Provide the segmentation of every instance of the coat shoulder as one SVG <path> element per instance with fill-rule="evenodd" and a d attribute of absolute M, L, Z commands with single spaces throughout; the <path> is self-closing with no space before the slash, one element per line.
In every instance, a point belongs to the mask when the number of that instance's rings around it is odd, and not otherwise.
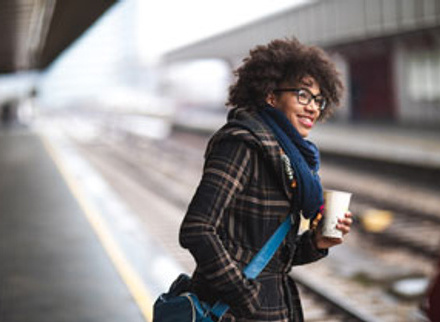
<path fill-rule="evenodd" d="M 223 141 L 230 141 L 241 142 L 253 149 L 264 151 L 265 149 L 265 141 L 274 140 L 267 128 L 262 122 L 257 111 L 252 111 L 237 108 L 230 111 L 227 123 L 214 134 L 208 145 L 207 154 L 210 150 L 210 147 Z"/>

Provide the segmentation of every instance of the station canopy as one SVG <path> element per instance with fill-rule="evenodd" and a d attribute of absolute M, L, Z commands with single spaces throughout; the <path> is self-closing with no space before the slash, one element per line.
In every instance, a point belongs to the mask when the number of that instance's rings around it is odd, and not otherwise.
<path fill-rule="evenodd" d="M 48 66 L 65 49 L 73 42 L 103 14 L 116 0 L 0 0 L 0 28 L 1 32 L 0 49 L 0 74 L 29 70 L 41 70 Z"/>

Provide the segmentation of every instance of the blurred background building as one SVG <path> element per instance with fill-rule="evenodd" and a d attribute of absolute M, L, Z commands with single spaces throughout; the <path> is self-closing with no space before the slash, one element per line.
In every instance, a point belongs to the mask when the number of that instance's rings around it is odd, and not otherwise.
<path fill-rule="evenodd" d="M 411 1 L 368 1 L 328 0 L 311 2 L 261 19 L 247 25 L 173 51 L 165 55 L 165 61 L 169 63 L 177 61 L 208 58 L 217 58 L 228 62 L 232 67 L 236 67 L 249 49 L 258 44 L 266 43 L 272 39 L 295 36 L 304 42 L 318 45 L 326 49 L 334 58 L 344 76 L 348 90 L 344 110 L 339 117 L 352 121 L 370 121 L 434 127 L 440 124 L 440 28 L 440 2 L 435 0 Z"/>

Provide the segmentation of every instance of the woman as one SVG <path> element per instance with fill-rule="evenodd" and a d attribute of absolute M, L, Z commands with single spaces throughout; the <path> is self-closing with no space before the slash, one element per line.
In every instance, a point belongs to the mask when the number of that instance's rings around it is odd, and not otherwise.
<path fill-rule="evenodd" d="M 299 296 L 294 281 L 287 275 L 292 266 L 313 262 L 326 256 L 329 248 L 343 242 L 339 239 L 325 239 L 316 227 L 297 236 L 301 215 L 314 221 L 323 206 L 322 189 L 317 171 L 319 167 L 319 156 L 316 147 L 305 139 L 317 121 L 329 115 L 339 103 L 342 93 L 342 84 L 333 64 L 321 49 L 304 45 L 294 40 L 274 40 L 266 46 L 259 46 L 253 49 L 236 72 L 237 80 L 230 88 L 228 105 L 233 107 L 228 116 L 228 123 L 212 137 L 207 148 L 203 175 L 199 186 L 191 202 L 181 227 L 180 242 L 184 248 L 188 248 L 195 259 L 197 266 L 192 277 L 192 290 L 204 301 L 211 303 L 220 300 L 230 305 L 230 309 L 220 321 L 303 321 L 303 316 Z M 293 227 L 269 264 L 255 280 L 247 280 L 242 273 L 243 269 L 288 215 L 292 216 Z M 336 227 L 345 234 L 349 232 L 352 221 L 348 212 Z"/>

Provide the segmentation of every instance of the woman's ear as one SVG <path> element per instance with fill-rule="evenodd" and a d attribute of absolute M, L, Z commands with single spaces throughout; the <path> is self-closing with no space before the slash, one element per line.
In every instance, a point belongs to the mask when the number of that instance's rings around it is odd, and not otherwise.
<path fill-rule="evenodd" d="M 267 103 L 273 107 L 275 107 L 276 102 L 276 98 L 274 94 L 275 93 L 269 93 L 266 98 L 266 103 Z"/>

